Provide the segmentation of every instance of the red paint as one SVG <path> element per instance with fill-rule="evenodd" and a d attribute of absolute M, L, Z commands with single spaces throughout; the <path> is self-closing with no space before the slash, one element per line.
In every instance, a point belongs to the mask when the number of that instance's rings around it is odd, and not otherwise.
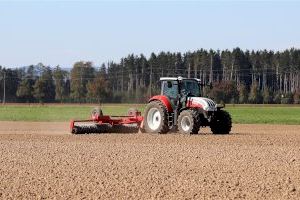
<path fill-rule="evenodd" d="M 171 104 L 169 100 L 166 96 L 162 95 L 155 95 L 157 96 L 153 96 L 149 101 L 150 102 L 154 100 L 158 100 L 162 102 L 165 106 L 166 107 L 168 112 L 173 112 L 173 110 Z"/>
<path fill-rule="evenodd" d="M 137 124 L 140 128 L 140 126 L 143 121 L 143 116 L 141 116 L 141 112 L 136 112 L 136 115 L 132 116 L 114 116 L 104 115 L 98 116 L 100 115 L 95 116 L 91 116 L 91 119 L 85 120 L 72 120 L 70 123 L 70 125 L 71 133 L 76 123 L 89 122 L 97 123 L 101 125 L 102 124 L 109 124 L 113 126 L 114 125 L 120 125 L 133 124 Z"/>
<path fill-rule="evenodd" d="M 116 116 L 112 117 L 107 115 L 102 115 L 104 116 L 98 116 L 98 118 L 96 119 L 92 117 L 91 119 L 87 120 L 72 120 L 70 124 L 71 131 L 73 129 L 75 125 L 73 124 L 80 122 L 92 122 L 100 124 L 120 125 L 125 124 L 136 124 L 140 125 L 141 124 L 143 120 L 143 116 L 139 115 L 133 116 Z"/>
<path fill-rule="evenodd" d="M 72 133 L 72 131 L 74 127 L 74 120 L 71 120 L 70 125 L 70 130 Z"/>
<path fill-rule="evenodd" d="M 191 108 L 203 108 L 203 106 L 202 105 L 198 103 L 193 101 L 194 100 L 188 100 L 186 106 L 186 107 Z"/>

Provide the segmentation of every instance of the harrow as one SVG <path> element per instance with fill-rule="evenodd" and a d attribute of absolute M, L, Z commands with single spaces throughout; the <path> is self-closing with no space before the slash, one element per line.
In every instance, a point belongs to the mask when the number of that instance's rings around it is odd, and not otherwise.
<path fill-rule="evenodd" d="M 91 119 L 85 120 L 72 120 L 70 124 L 70 130 L 72 134 L 77 134 L 100 133 L 131 133 L 138 132 L 139 129 L 143 120 L 143 117 L 141 116 L 141 112 L 134 108 L 130 108 L 126 116 L 117 116 L 103 115 L 103 111 L 99 108 L 95 108 L 94 110 L 93 108 L 91 115 Z"/>

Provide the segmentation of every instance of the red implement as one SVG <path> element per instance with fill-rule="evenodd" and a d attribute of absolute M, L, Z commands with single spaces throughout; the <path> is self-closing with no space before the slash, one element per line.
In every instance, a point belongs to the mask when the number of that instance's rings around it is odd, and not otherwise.
<path fill-rule="evenodd" d="M 91 133 L 95 133 L 118 132 L 137 132 L 141 125 L 143 120 L 143 116 L 141 116 L 141 112 L 140 112 L 136 110 L 133 112 L 131 108 L 128 113 L 130 115 L 122 116 L 117 116 L 103 115 L 101 110 L 97 112 L 93 109 L 91 119 L 85 120 L 72 120 L 70 124 L 70 129 L 71 133 L 76 134 Z"/>

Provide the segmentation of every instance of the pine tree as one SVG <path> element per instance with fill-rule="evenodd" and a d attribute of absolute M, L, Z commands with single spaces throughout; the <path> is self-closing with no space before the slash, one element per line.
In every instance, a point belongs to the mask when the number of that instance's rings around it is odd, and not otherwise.
<path fill-rule="evenodd" d="M 55 88 L 53 79 L 52 72 L 50 67 L 41 66 L 41 71 L 42 71 L 41 75 L 37 81 L 35 83 L 33 87 L 34 91 L 33 90 L 33 95 L 40 103 L 49 102 L 53 102 L 55 98 Z"/>
<path fill-rule="evenodd" d="M 295 92 L 293 98 L 294 104 L 300 104 L 300 88 L 299 90 Z"/>
<path fill-rule="evenodd" d="M 256 82 L 253 84 L 252 85 L 250 91 L 250 93 L 248 99 L 250 103 L 252 103 L 256 104 L 261 103 L 261 99 L 262 101 L 260 93 L 258 86 L 258 83 Z"/>
<path fill-rule="evenodd" d="M 266 88 L 263 90 L 263 102 L 264 104 L 268 104 L 272 102 L 272 98 L 270 90 L 268 87 L 264 87 Z"/>
<path fill-rule="evenodd" d="M 16 95 L 16 96 L 20 98 L 24 101 L 26 102 L 30 102 L 33 97 L 32 92 L 33 88 L 31 87 L 30 82 L 28 79 L 23 79 L 20 84 L 17 90 Z"/>
<path fill-rule="evenodd" d="M 93 80 L 94 76 L 94 72 L 95 70 L 93 67 L 91 62 L 85 62 L 82 61 L 75 63 L 71 71 L 71 93 L 70 95 L 72 99 L 76 102 L 82 102 L 86 101 L 86 98 L 87 90 L 86 86 L 89 81 Z"/>
<path fill-rule="evenodd" d="M 248 99 L 248 93 L 247 89 L 244 84 L 240 84 L 239 88 L 238 86 L 239 98 L 239 103 L 247 103 Z"/>
<path fill-rule="evenodd" d="M 95 102 L 100 103 L 104 101 L 107 96 L 107 83 L 104 77 L 103 72 L 102 74 L 100 70 L 100 72 L 98 72 L 95 78 L 87 83 L 87 97 L 93 102 Z"/>
<path fill-rule="evenodd" d="M 63 70 L 58 66 L 53 70 L 53 76 L 55 83 L 55 100 L 62 102 L 65 97 L 66 99 L 66 78 L 67 72 Z"/>

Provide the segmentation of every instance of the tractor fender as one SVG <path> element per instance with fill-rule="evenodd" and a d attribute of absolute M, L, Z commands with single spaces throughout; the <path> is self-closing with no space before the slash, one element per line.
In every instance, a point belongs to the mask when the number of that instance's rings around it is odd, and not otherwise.
<path fill-rule="evenodd" d="M 155 95 L 157 96 L 152 96 L 154 97 L 150 98 L 149 102 L 151 102 L 157 100 L 162 102 L 166 108 L 168 112 L 173 112 L 173 109 L 169 100 L 168 97 L 167 97 L 163 95 Z"/>

